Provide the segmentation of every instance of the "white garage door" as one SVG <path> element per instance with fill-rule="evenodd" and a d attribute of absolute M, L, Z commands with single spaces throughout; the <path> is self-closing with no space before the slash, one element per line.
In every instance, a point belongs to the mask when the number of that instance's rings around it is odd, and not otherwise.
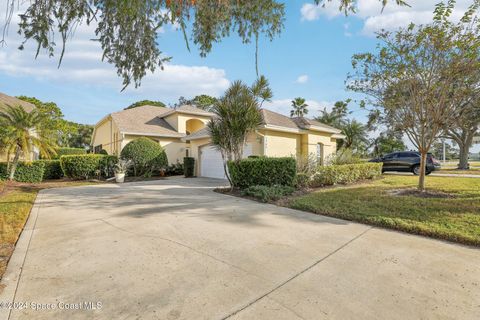
<path fill-rule="evenodd" d="M 215 147 L 211 146 L 205 146 L 200 149 L 200 176 L 213 178 L 226 179 L 223 166 L 223 162 L 221 154 Z M 244 157 L 247 157 L 252 154 L 252 148 L 251 144 L 246 144 L 244 150 Z"/>

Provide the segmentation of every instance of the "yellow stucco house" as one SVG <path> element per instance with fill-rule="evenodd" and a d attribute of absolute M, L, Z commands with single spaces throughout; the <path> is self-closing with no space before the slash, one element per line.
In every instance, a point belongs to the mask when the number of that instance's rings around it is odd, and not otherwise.
<path fill-rule="evenodd" d="M 96 124 L 92 139 L 92 147 L 97 150 L 104 149 L 110 154 L 119 155 L 123 147 L 129 142 L 138 137 L 148 137 L 156 141 L 164 147 L 170 163 L 182 162 L 185 156 L 196 158 L 196 175 L 205 177 L 224 178 L 222 159 L 220 153 L 211 144 L 208 130 L 206 126 L 208 122 L 214 115 L 201 109 L 186 105 L 174 109 L 151 106 L 147 105 L 110 114 L 105 117 Z M 290 156 L 301 157 L 314 153 L 320 163 L 336 151 L 336 140 L 344 137 L 340 130 L 313 120 L 305 118 L 290 118 L 266 109 L 261 109 L 263 122 L 256 131 L 249 134 L 244 150 L 244 157 L 252 155 L 278 157 Z"/>

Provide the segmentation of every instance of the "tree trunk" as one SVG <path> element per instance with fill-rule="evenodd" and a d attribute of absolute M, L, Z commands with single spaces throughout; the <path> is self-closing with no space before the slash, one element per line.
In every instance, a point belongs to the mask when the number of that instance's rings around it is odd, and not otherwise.
<path fill-rule="evenodd" d="M 476 131 L 472 131 L 468 133 L 467 132 L 466 136 L 464 135 L 463 139 L 460 144 L 460 141 L 457 142 L 459 146 L 459 160 L 458 169 L 463 170 L 468 170 L 469 168 L 468 158 L 469 154 L 470 148 L 472 145 L 474 133 Z"/>
<path fill-rule="evenodd" d="M 425 184 L 426 170 L 427 152 L 423 151 L 421 151 L 421 155 L 420 168 L 419 180 L 418 189 L 421 191 L 425 191 Z"/>
<path fill-rule="evenodd" d="M 16 170 L 20 155 L 21 150 L 19 146 L 17 146 L 16 149 L 14 158 L 10 169 L 9 175 L 9 179 L 11 182 L 14 178 L 14 175 Z"/>

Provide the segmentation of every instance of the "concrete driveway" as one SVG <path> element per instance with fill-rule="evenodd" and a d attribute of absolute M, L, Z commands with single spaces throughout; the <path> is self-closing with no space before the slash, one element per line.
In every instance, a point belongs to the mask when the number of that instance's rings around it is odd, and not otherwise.
<path fill-rule="evenodd" d="M 199 178 L 195 179 L 177 179 L 118 185 L 105 185 L 46 190 L 41 192 L 2 282 L 5 286 L 0 301 L 16 301 L 15 310 L 1 309 L 0 319 L 134 319 L 429 319 L 478 319 L 480 312 L 480 250 L 362 225 L 214 193 L 211 189 L 221 182 Z"/>

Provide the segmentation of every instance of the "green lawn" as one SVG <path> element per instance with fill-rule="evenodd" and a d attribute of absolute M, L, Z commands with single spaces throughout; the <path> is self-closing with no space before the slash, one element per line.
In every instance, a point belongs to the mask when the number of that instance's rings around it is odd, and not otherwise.
<path fill-rule="evenodd" d="M 336 187 L 323 189 L 301 196 L 292 199 L 288 202 L 290 207 L 311 212 L 403 231 L 473 245 L 480 246 L 480 179 L 471 178 L 427 177 L 427 189 L 451 194 L 451 198 L 422 198 L 414 196 L 401 196 L 389 194 L 392 190 L 415 187 L 419 177 L 409 176 L 385 176 L 378 180 L 358 185 Z"/>
<path fill-rule="evenodd" d="M 52 181 L 43 183 L 35 184 L 14 183 L 7 186 L 6 181 L 0 181 L 0 278 L 2 277 L 10 257 L 14 249 L 17 240 L 25 224 L 38 192 L 42 189 L 48 188 L 74 186 L 92 184 L 92 182 L 84 181 Z"/>

